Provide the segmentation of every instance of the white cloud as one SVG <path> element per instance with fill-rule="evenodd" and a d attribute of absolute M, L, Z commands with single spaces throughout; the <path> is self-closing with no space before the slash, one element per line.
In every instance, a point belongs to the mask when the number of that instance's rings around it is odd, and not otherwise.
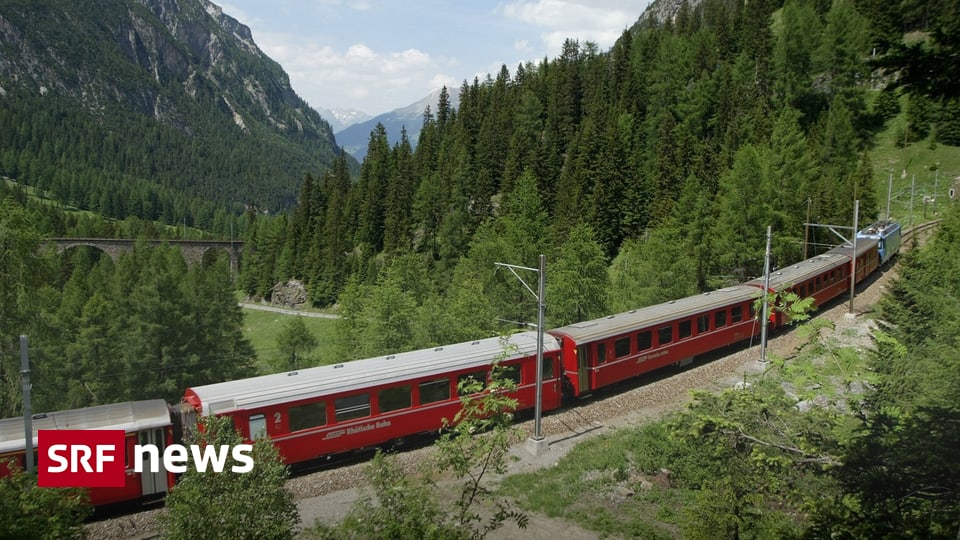
<path fill-rule="evenodd" d="M 569 38 L 585 41 L 593 41 L 603 48 L 610 47 L 621 34 L 623 30 L 633 24 L 650 0 L 605 1 L 579 0 L 517 0 L 499 5 L 499 12 L 507 18 L 533 25 L 543 30 L 541 36 L 551 56 L 557 54 L 564 41 Z"/>
<path fill-rule="evenodd" d="M 342 102 L 336 95 L 348 96 L 350 101 L 369 111 L 379 112 L 406 105 L 436 89 L 436 82 L 454 80 L 449 75 L 439 74 L 445 63 L 418 49 L 410 48 L 394 52 L 375 50 L 363 43 L 356 43 L 343 50 L 313 42 L 306 42 L 280 34 L 269 34 L 261 37 L 261 46 L 268 55 L 282 65 L 291 78 L 291 84 L 301 96 L 330 96 L 331 102 L 315 103 L 318 98 L 308 99 L 313 107 L 340 107 Z"/>
<path fill-rule="evenodd" d="M 483 80 L 488 73 L 496 76 L 503 64 L 512 72 L 519 63 L 557 57 L 566 38 L 594 42 L 602 51 L 612 46 L 623 30 L 633 24 L 651 0 L 489 0 L 470 5 L 471 20 L 464 26 L 462 18 L 468 8 L 457 3 L 435 5 L 429 16 L 415 10 L 415 5 L 374 0 L 274 0 L 267 9 L 261 0 L 225 0 L 223 9 L 254 29 L 255 42 L 289 74 L 293 88 L 314 107 L 331 108 L 355 107 L 374 114 L 408 105 L 444 85 L 454 92 L 465 79 L 470 83 L 475 75 Z"/>

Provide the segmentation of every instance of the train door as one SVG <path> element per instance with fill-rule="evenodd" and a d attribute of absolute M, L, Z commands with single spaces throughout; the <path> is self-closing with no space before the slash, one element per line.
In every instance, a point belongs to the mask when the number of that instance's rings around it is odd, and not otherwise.
<path fill-rule="evenodd" d="M 577 347 L 579 390 L 580 396 L 590 391 L 591 389 L 589 377 L 589 357 L 586 345 L 580 345 Z"/>
<path fill-rule="evenodd" d="M 164 439 L 164 432 L 163 428 L 155 428 L 138 432 L 140 445 L 154 445 L 160 450 L 155 458 L 151 456 L 149 452 L 144 452 L 143 459 L 143 469 L 141 476 L 142 495 L 145 497 L 161 493 L 167 492 L 167 475 L 161 460 L 163 451 L 166 447 Z M 155 459 L 158 463 L 152 463 Z M 151 472 L 155 469 L 158 472 Z"/>

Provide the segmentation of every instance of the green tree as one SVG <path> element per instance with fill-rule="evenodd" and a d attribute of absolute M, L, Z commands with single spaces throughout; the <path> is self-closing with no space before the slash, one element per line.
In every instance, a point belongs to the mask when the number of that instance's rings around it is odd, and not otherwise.
<path fill-rule="evenodd" d="M 695 294 L 697 282 L 696 268 L 688 258 L 677 229 L 665 226 L 651 231 L 649 235 L 639 240 L 628 240 L 618 254 L 609 267 L 609 308 L 616 312 L 623 312 Z"/>
<path fill-rule="evenodd" d="M 305 367 L 302 363 L 308 354 L 318 346 L 317 338 L 309 331 L 301 316 L 290 318 L 277 336 L 277 346 L 286 359 L 286 363 L 280 367 L 280 371 L 289 370 L 295 370 Z"/>
<path fill-rule="evenodd" d="M 365 475 L 369 483 L 369 493 L 366 489 L 337 526 L 317 522 L 314 528 L 305 531 L 304 537 L 310 539 L 337 540 L 451 540 L 471 538 L 449 522 L 447 512 L 436 495 L 435 487 L 426 482 L 420 482 L 407 475 L 393 457 L 379 450 L 365 470 Z"/>
<path fill-rule="evenodd" d="M 954 450 L 960 443 L 960 333 L 960 216 L 955 208 L 946 214 L 939 230 L 925 246 L 901 255 L 898 277 L 880 304 L 880 328 L 875 334 L 869 365 L 878 375 L 877 383 L 858 412 L 860 424 L 844 455 L 843 466 L 836 475 L 844 487 L 842 495 L 821 508 L 817 530 L 823 538 L 837 531 L 848 537 L 880 537 L 955 538 L 960 526 L 960 457 Z"/>
<path fill-rule="evenodd" d="M 747 388 L 728 390 L 718 395 L 697 393 L 688 411 L 671 421 L 671 432 L 679 444 L 690 449 L 685 459 L 684 486 L 697 490 L 694 504 L 684 509 L 685 521 L 680 525 L 685 538 L 760 538 L 794 536 L 801 532 L 797 518 L 803 504 L 802 493 L 830 493 L 833 483 L 821 474 L 838 463 L 839 446 L 832 432 L 839 420 L 828 411 L 812 410 L 802 415 L 795 414 L 795 401 L 787 396 L 774 381 L 760 381 Z"/>
<path fill-rule="evenodd" d="M 562 245 L 556 262 L 552 265 L 548 265 L 546 297 L 550 305 L 549 316 L 552 324 L 560 326 L 601 316 L 607 311 L 606 299 L 608 284 L 608 279 L 606 259 L 600 245 L 595 239 L 592 229 L 584 224 L 578 224 L 572 229 L 566 242 Z"/>
<path fill-rule="evenodd" d="M 492 364 L 489 382 L 466 378 L 458 384 L 461 408 L 453 419 L 444 419 L 445 427 L 435 444 L 436 458 L 425 463 L 417 480 L 412 479 L 399 469 L 395 461 L 379 453 L 365 473 L 372 483 L 372 494 L 365 494 L 351 510 L 343 522 L 333 527 L 321 524 L 309 533 L 318 538 L 395 539 L 481 539 L 503 526 L 506 521 L 513 521 L 522 529 L 527 527 L 528 516 L 510 507 L 505 499 L 496 499 L 486 480 L 491 475 L 505 473 L 511 440 L 516 436 L 512 418 L 518 402 L 508 394 L 516 390 L 516 384 L 506 376 L 499 362 L 515 350 L 504 337 L 504 352 Z M 435 479 L 449 474 L 458 482 L 457 495 L 449 498 L 444 497 Z M 492 515 L 484 520 L 478 509 L 493 502 Z"/>
<path fill-rule="evenodd" d="M 940 101 L 960 97 L 960 23 L 960 10 L 954 2 L 918 2 L 913 5 L 924 14 L 921 19 L 932 24 L 916 24 L 910 21 L 906 22 L 909 28 L 929 30 L 929 38 L 913 43 L 906 43 L 898 39 L 887 56 L 882 57 L 875 62 L 888 73 L 898 73 L 897 77 L 893 78 L 891 85 L 903 87 L 909 94 L 924 95 Z M 911 19 L 906 12 L 910 4 L 902 4 L 901 9 L 905 19 Z"/>
<path fill-rule="evenodd" d="M 772 208 L 775 197 L 768 178 L 768 167 L 761 148 L 746 145 L 737 152 L 733 167 L 722 176 L 717 197 L 718 211 L 715 242 L 717 266 L 716 273 L 735 276 L 736 281 L 741 282 L 752 276 L 756 276 L 762 273 L 765 248 L 764 232 L 767 226 L 773 226 L 775 230 L 780 230 L 779 221 Z"/>
<path fill-rule="evenodd" d="M 266 437 L 254 441 L 252 455 L 254 463 L 253 470 L 247 473 L 233 473 L 230 468 L 240 463 L 231 456 L 226 460 L 224 472 L 197 471 L 192 454 L 188 459 L 185 472 L 174 489 L 166 498 L 167 511 L 162 517 L 165 539 L 189 539 L 212 536 L 227 539 L 281 539 L 292 538 L 300 518 L 292 494 L 284 488 L 289 473 L 275 446 Z M 197 428 L 186 437 L 185 444 L 222 448 L 225 444 L 231 448 L 244 442 L 228 417 L 203 417 L 198 422 Z"/>
<path fill-rule="evenodd" d="M 15 468 L 9 474 L 0 478 L 0 533 L 3 537 L 30 540 L 74 538 L 85 538 L 83 522 L 93 511 L 83 490 L 72 488 L 39 488 L 36 483 L 36 476 Z M 0 467 L 9 466 L 9 462 L 6 464 L 0 463 Z"/>
<path fill-rule="evenodd" d="M 485 523 L 476 509 L 479 504 L 492 499 L 493 493 L 485 482 L 488 475 L 505 473 L 508 453 L 515 430 L 512 426 L 517 400 L 508 395 L 516 389 L 516 384 L 505 375 L 498 360 L 492 366 L 489 383 L 468 378 L 461 381 L 458 386 L 462 408 L 448 424 L 437 442 L 437 468 L 441 471 L 448 471 L 462 483 L 458 497 L 454 500 L 456 525 L 472 532 L 472 538 L 482 538 L 500 527 L 508 520 L 513 520 L 522 529 L 526 527 L 529 519 L 526 515 L 510 508 L 506 500 L 494 500 L 495 512 Z M 502 358 L 514 353 L 513 349 L 505 338 Z"/>
<path fill-rule="evenodd" d="M 39 328 L 37 306 L 33 295 L 44 283 L 50 269 L 49 261 L 39 254 L 41 237 L 33 226 L 31 213 L 18 205 L 10 198 L 2 198 L 0 202 L 0 417 L 16 416 L 20 410 L 19 335 L 29 335 Z"/>
<path fill-rule="evenodd" d="M 775 94 L 782 105 L 795 108 L 812 117 L 818 112 L 813 94 L 813 65 L 815 52 L 819 41 L 821 30 L 819 19 L 811 2 L 800 0 L 790 0 L 784 3 L 781 18 L 782 25 L 773 52 L 773 61 L 776 77 L 774 86 Z"/>

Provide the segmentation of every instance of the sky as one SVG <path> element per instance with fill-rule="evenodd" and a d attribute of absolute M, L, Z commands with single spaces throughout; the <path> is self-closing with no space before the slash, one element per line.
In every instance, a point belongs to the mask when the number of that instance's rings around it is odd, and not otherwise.
<path fill-rule="evenodd" d="M 557 57 L 566 38 L 597 43 L 600 51 L 607 51 L 626 28 L 632 26 L 652 0 L 211 0 L 228 14 L 251 28 L 256 44 L 288 73 L 293 89 L 315 109 L 356 109 L 373 116 L 412 104 L 445 85 L 452 93 L 458 90 L 463 81 L 498 73 L 504 64 L 513 75 L 518 64 Z"/>

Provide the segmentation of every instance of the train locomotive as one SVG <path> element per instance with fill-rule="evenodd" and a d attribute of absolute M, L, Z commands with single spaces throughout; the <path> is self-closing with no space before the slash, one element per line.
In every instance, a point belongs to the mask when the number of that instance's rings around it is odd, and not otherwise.
<path fill-rule="evenodd" d="M 507 377 L 515 382 L 519 411 L 535 408 L 537 333 L 528 331 L 501 338 L 489 338 L 368 359 L 188 388 L 180 404 L 168 406 L 161 400 L 112 404 L 34 416 L 33 430 L 43 429 L 124 429 L 129 447 L 136 443 L 173 444 L 186 427 L 192 426 L 198 415 L 230 416 L 236 429 L 249 441 L 268 436 L 289 466 L 385 444 L 424 433 L 435 433 L 459 411 L 458 383 L 466 377 L 486 381 L 496 359 Z M 542 409 L 547 412 L 561 407 L 565 399 L 582 398 L 597 390 L 670 365 L 686 365 L 698 356 L 758 337 L 763 327 L 753 308 L 764 289 L 764 279 L 756 279 L 746 283 L 630 311 L 548 330 L 543 336 Z M 770 273 L 767 292 L 793 292 L 802 297 L 812 297 L 818 307 L 842 295 L 886 264 L 899 251 L 901 230 L 897 223 L 884 220 L 858 232 L 856 250 L 844 245 Z M 136 473 L 128 463 L 126 488 L 90 488 L 90 501 L 97 506 L 161 495 L 175 486 L 174 474 Z M 9 459 L 23 468 L 25 447 L 22 418 L 0 420 L 0 476 L 9 473 Z M 790 323 L 776 311 L 765 324 L 773 331 Z"/>

